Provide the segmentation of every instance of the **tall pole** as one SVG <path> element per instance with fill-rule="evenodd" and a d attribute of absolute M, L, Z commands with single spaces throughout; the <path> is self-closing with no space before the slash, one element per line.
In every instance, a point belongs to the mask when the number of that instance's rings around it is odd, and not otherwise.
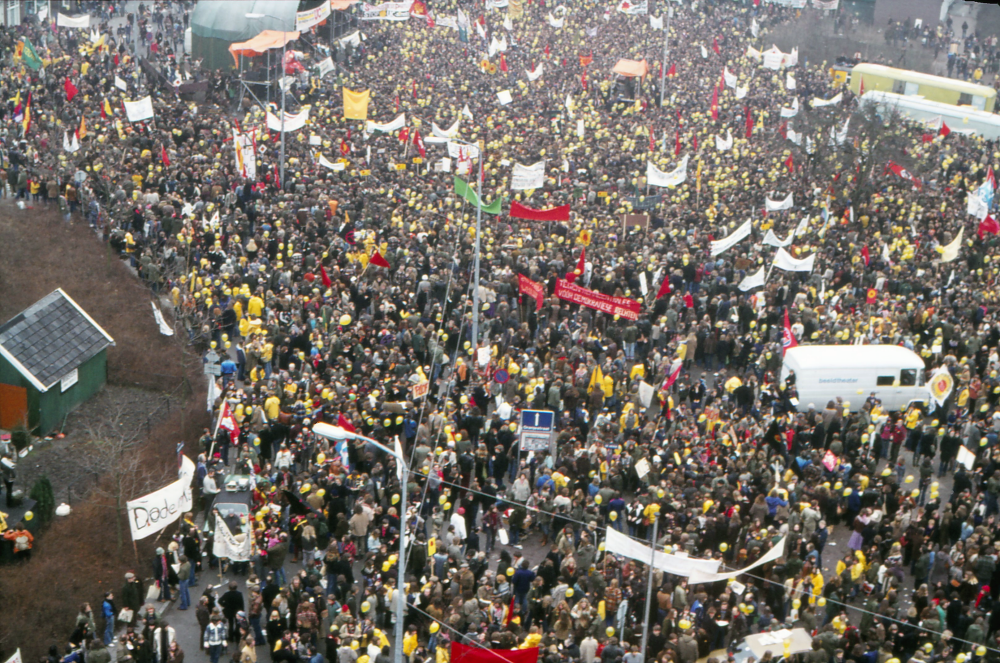
<path fill-rule="evenodd" d="M 482 196 L 483 166 L 484 155 L 482 149 L 479 149 L 479 168 L 478 201 L 476 219 L 476 230 L 474 260 L 474 274 L 472 324 L 472 345 L 474 366 L 477 359 L 476 353 L 478 353 L 480 297 L 479 291 L 480 277 L 481 222 L 482 206 L 483 201 Z"/>
<path fill-rule="evenodd" d="M 397 599 L 395 608 L 396 624 L 394 635 L 394 663 L 403 663 L 403 635 L 406 600 L 405 588 L 406 546 L 407 514 L 407 498 L 408 470 L 402 458 L 397 458 L 396 461 L 402 468 L 403 483 L 400 487 L 401 501 L 399 548 L 397 566 Z"/>
<path fill-rule="evenodd" d="M 665 93 L 665 74 L 667 67 L 668 47 L 668 43 L 670 24 L 670 18 L 673 11 L 671 7 L 667 7 L 667 12 L 666 23 L 664 31 L 663 56 L 661 68 L 660 91 L 660 108 L 662 109 Z"/>
<path fill-rule="evenodd" d="M 648 638 L 650 609 L 652 597 L 653 571 L 653 564 L 655 556 L 658 534 L 658 525 L 659 515 L 657 512 L 654 516 L 652 546 L 652 550 L 648 573 L 647 587 L 644 619 L 643 624 L 641 644 L 641 660 L 646 661 L 646 651 Z"/>
<path fill-rule="evenodd" d="M 283 188 L 285 173 L 285 115 L 286 93 L 282 86 L 283 80 L 285 55 L 287 40 L 284 30 L 282 34 L 283 38 L 282 57 L 278 70 L 278 85 L 281 96 L 281 125 L 280 148 L 280 161 L 279 188 L 283 193 Z"/>

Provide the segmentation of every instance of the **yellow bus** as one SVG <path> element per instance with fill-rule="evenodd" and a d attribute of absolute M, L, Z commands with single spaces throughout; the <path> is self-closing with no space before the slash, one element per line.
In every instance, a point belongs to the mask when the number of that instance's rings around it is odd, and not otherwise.
<path fill-rule="evenodd" d="M 876 90 L 909 96 L 918 95 L 928 100 L 960 106 L 970 106 L 978 110 L 993 112 L 997 95 L 996 90 L 991 87 L 908 70 L 903 70 L 875 64 L 862 63 L 853 67 L 850 73 L 850 88 L 856 95 L 859 91 L 863 80 L 865 92 Z"/>

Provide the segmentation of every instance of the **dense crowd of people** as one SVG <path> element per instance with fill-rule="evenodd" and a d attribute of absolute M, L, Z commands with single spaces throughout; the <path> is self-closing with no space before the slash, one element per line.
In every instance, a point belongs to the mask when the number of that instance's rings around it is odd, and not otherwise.
<path fill-rule="evenodd" d="M 59 205 L 70 222 L 90 223 L 172 309 L 191 344 L 222 353 L 219 408 L 236 423 L 205 432 L 195 480 L 201 499 L 146 570 L 130 573 L 120 593 L 107 592 L 99 614 L 82 605 L 67 657 L 55 646 L 49 660 L 104 662 L 115 644 L 117 661 L 180 663 L 185 655 L 156 600 L 197 612 L 200 644 L 210 659 L 313 661 L 388 663 L 397 628 L 409 661 L 447 663 L 452 641 L 492 651 L 536 647 L 545 663 L 691 663 L 709 655 L 733 657 L 747 635 L 796 626 L 813 635 L 807 663 L 994 662 L 1000 659 L 996 534 L 1000 475 L 996 239 L 967 214 L 966 197 L 990 179 L 998 146 L 975 135 L 938 135 L 898 117 L 884 123 L 820 67 L 797 63 L 773 72 L 760 62 L 769 29 L 796 18 L 796 10 L 770 4 L 705 2 L 673 7 L 666 63 L 661 30 L 613 5 L 509 1 L 501 11 L 476 3 L 426 1 L 408 21 L 364 21 L 349 64 L 320 77 L 321 39 L 290 60 L 289 113 L 310 112 L 306 127 L 286 135 L 284 183 L 279 182 L 279 134 L 266 128 L 265 112 L 178 53 L 175 39 L 191 8 L 175 2 L 148 5 L 102 45 L 78 31 L 30 23 L 0 33 L 6 52 L 28 38 L 46 65 L 37 71 L 13 61 L 3 76 L 4 173 L 14 197 Z M 955 390 L 943 406 L 887 411 L 875 396 L 795 407 L 795 383 L 781 378 L 784 322 L 800 344 L 902 344 L 953 375 Z M 779 557 L 729 581 L 694 582 L 605 549 L 609 528 L 662 549 L 744 570 L 781 544 Z M 791 239 L 790 256 L 816 258 L 811 272 L 769 270 L 766 284 L 745 290 L 739 285 L 774 256 L 762 241 L 768 229 Z M 638 302 L 636 319 L 595 310 L 554 296 L 562 278 L 600 294 Z M 133 49 L 143 39 L 155 70 L 183 80 L 211 77 L 204 104 L 187 101 L 148 78 Z M 467 148 L 430 142 L 457 122 L 456 134 L 483 153 L 482 205 L 501 199 L 502 213 L 477 215 L 477 197 L 456 193 L 455 171 L 474 186 L 480 166 Z M 554 412 L 554 443 L 549 449 L 520 449 L 517 422 L 524 408 Z M 342 88 L 371 91 L 368 119 L 384 124 L 405 112 L 403 131 L 370 132 L 363 121 L 344 120 Z M 233 474 L 253 479 L 244 519 L 217 510 Z M 253 547 L 247 561 L 219 560 L 214 554 L 220 524 Z M 546 160 L 544 185 L 531 190 L 511 190 L 511 167 Z M 526 221 L 507 214 L 512 201 L 538 210 L 570 205 L 570 221 Z M 686 182 L 649 191 L 646 161 L 669 171 L 689 158 Z M 121 102 L 152 95 L 153 121 L 128 123 Z M 650 62 L 651 75 L 626 82 L 609 73 L 620 59 Z M 222 563 L 239 577 L 222 592 L 195 588 Z M 253 135 L 252 178 L 235 156 L 233 130 Z M 750 218 L 751 237 L 716 256 L 710 247 Z M 317 422 L 350 432 L 345 443 L 313 433 Z M 793 209 L 766 214 L 764 203 L 792 194 Z M 408 472 L 398 474 L 394 456 L 356 434 L 402 452 Z M 959 258 L 945 263 L 940 252 L 962 234 Z M 541 285 L 540 301 L 522 292 L 519 276 Z M 398 587 L 399 536 L 411 541 Z M 394 622 L 397 591 L 407 597 L 404 622 Z M 955 461 L 962 446 L 976 456 L 971 468 Z M 639 211 L 648 217 L 626 226 L 622 215 Z M 59 149 L 75 130 L 79 151 Z M 478 301 L 478 339 L 473 337 L 473 301 Z M 827 542 L 850 531 L 846 549 Z M 791 656 L 778 645 L 766 660 Z M 654 589 L 645 625 L 647 581 Z"/>

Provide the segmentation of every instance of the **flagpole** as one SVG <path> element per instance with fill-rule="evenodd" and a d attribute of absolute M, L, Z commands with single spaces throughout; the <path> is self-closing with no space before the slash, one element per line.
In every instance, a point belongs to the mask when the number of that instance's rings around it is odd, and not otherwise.
<path fill-rule="evenodd" d="M 670 20 L 672 13 L 672 8 L 668 7 L 667 12 L 666 23 L 664 31 L 663 56 L 663 62 L 661 66 L 660 87 L 660 109 L 662 109 L 665 93 L 665 75 L 667 63 L 668 52 L 668 43 L 670 24 Z"/>
<path fill-rule="evenodd" d="M 223 409 L 226 404 L 226 392 L 223 391 L 219 408 L 219 414 L 213 431 L 212 442 L 206 462 L 210 463 L 213 456 L 216 437 L 221 424 Z"/>

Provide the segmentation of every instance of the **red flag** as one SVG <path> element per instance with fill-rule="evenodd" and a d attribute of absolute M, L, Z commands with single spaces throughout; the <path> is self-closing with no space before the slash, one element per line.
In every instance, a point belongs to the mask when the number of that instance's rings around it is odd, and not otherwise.
<path fill-rule="evenodd" d="M 450 663 L 510 663 L 534 663 L 538 656 L 538 646 L 525 649 L 486 649 L 478 645 L 467 645 L 452 640 Z"/>
<path fill-rule="evenodd" d="M 781 134 L 782 138 L 787 139 L 787 127 L 788 123 L 786 119 L 779 127 L 779 133 Z"/>
<path fill-rule="evenodd" d="M 782 344 L 783 346 L 783 356 L 788 349 L 796 347 L 798 343 L 793 334 L 792 331 L 787 308 L 786 307 L 784 315 L 784 327 Z"/>
<path fill-rule="evenodd" d="M 550 54 L 550 46 L 548 45 L 546 45 L 544 50 L 544 54 L 547 56 L 551 55 Z"/>
<path fill-rule="evenodd" d="M 655 146 L 654 131 L 651 126 L 649 129 L 649 150 L 651 153 L 655 151 Z"/>
<path fill-rule="evenodd" d="M 395 111 L 398 112 L 400 102 L 399 95 L 397 94 L 394 101 L 395 107 Z"/>
<path fill-rule="evenodd" d="M 509 625 L 513 616 L 515 603 L 516 594 L 513 591 L 511 597 L 507 611 L 507 613 L 505 617 L 504 622 L 505 627 Z"/>
<path fill-rule="evenodd" d="M 573 283 L 578 276 L 582 275 L 585 267 L 585 246 L 581 251 L 577 264 L 573 271 L 566 273 L 566 280 Z"/>
<path fill-rule="evenodd" d="M 170 160 L 167 152 L 164 145 L 161 143 L 161 158 L 163 165 L 169 167 L 170 165 Z"/>
<path fill-rule="evenodd" d="M 675 76 L 677 72 L 676 71 L 676 65 L 672 64 L 668 70 L 666 75 L 669 77 Z"/>
<path fill-rule="evenodd" d="M 901 178 L 909 180 L 920 190 L 922 190 L 922 182 L 906 169 L 900 165 L 890 160 L 887 164 L 886 168 Z"/>
<path fill-rule="evenodd" d="M 866 244 L 861 250 L 861 255 L 866 267 L 870 265 L 870 253 Z"/>
<path fill-rule="evenodd" d="M 985 233 L 989 233 L 995 235 L 1000 234 L 1000 224 L 991 215 L 987 215 L 979 225 L 978 230 L 978 234 L 981 241 Z"/>
<path fill-rule="evenodd" d="M 991 185 L 994 190 L 997 188 L 997 184 L 996 180 L 992 166 L 989 166 L 987 172 L 986 179 Z"/>
<path fill-rule="evenodd" d="M 337 426 L 349 432 L 354 433 L 356 432 L 356 428 L 346 419 L 342 413 L 338 415 Z"/>
<path fill-rule="evenodd" d="M 790 174 L 794 172 L 794 165 L 793 156 L 791 153 L 788 158 L 785 160 L 785 164 Z"/>
<path fill-rule="evenodd" d="M 326 271 L 324 266 L 320 264 L 321 279 L 325 288 L 331 288 L 332 282 Z"/>
<path fill-rule="evenodd" d="M 713 121 L 718 121 L 718 97 L 719 91 L 717 87 L 713 87 L 713 94 L 711 104 L 711 114 Z"/>
<path fill-rule="evenodd" d="M 350 146 L 344 141 L 343 137 L 340 142 L 340 146 L 339 149 L 342 156 L 346 157 L 350 152 Z"/>
<path fill-rule="evenodd" d="M 422 160 L 426 157 L 425 144 L 418 130 L 415 129 L 414 134 L 414 138 L 413 140 Z"/>
<path fill-rule="evenodd" d="M 584 56 L 579 56 L 580 66 L 585 68 L 594 61 L 592 55 Z"/>
<path fill-rule="evenodd" d="M 584 90 L 587 91 L 587 80 L 586 71 L 585 69 L 581 76 L 581 80 L 582 84 Z"/>
<path fill-rule="evenodd" d="M 922 134 L 922 142 L 926 144 L 931 142 L 934 140 L 934 136 L 931 134 L 926 133 Z"/>
<path fill-rule="evenodd" d="M 218 426 L 229 431 L 231 442 L 236 445 L 239 439 L 240 429 L 229 407 L 228 401 L 223 401 Z"/>
<path fill-rule="evenodd" d="M 101 118 L 103 119 L 107 119 L 107 115 L 106 113 L 104 104 L 100 104 L 100 108 Z M 16 116 L 16 112 L 15 110 L 15 114 Z"/>
<path fill-rule="evenodd" d="M 720 48 L 718 44 L 717 37 L 713 37 L 713 44 L 712 46 L 713 50 L 716 54 L 720 54 Z"/>
<path fill-rule="evenodd" d="M 943 120 L 938 133 L 943 137 L 947 137 L 951 133 L 950 129 Z"/>
<path fill-rule="evenodd" d="M 71 101 L 75 97 L 78 92 L 77 88 L 72 82 L 69 77 L 65 77 L 64 88 L 66 95 L 67 102 Z"/>
<path fill-rule="evenodd" d="M 528 220 L 543 221 L 569 221 L 570 217 L 570 204 L 557 207 L 545 209 L 535 209 L 527 207 L 515 200 L 511 202 L 510 208 L 508 213 L 510 217 Z"/>
<path fill-rule="evenodd" d="M 666 274 L 662 282 L 654 299 L 657 300 L 664 296 L 668 294 L 672 291 L 669 275 L 670 274 Z"/>
<path fill-rule="evenodd" d="M 415 80 L 413 81 L 412 82 L 412 94 L 413 98 L 417 98 L 417 88 Z"/>
<path fill-rule="evenodd" d="M 860 78 L 860 83 L 858 96 L 862 96 L 864 95 L 864 83 L 863 74 Z"/>
<path fill-rule="evenodd" d="M 675 156 L 679 155 L 681 150 L 681 143 L 679 135 L 679 131 L 675 131 Z"/>
<path fill-rule="evenodd" d="M 674 361 L 670 368 L 667 376 L 663 384 L 660 389 L 666 392 L 675 383 L 679 376 L 684 362 L 678 359 Z"/>
<path fill-rule="evenodd" d="M 370 258 L 370 264 L 381 267 L 387 268 L 391 267 L 388 261 L 382 256 L 377 248 L 375 248 Z"/>
<path fill-rule="evenodd" d="M 753 121 L 750 108 L 748 105 L 746 108 L 746 138 L 750 139 L 752 135 L 753 125 Z"/>
<path fill-rule="evenodd" d="M 697 134 L 693 134 L 692 138 L 692 142 L 693 144 L 692 148 L 696 153 L 698 149 L 698 139 Z"/>
<path fill-rule="evenodd" d="M 404 127 L 399 134 L 399 140 L 405 143 L 409 138 L 409 132 L 408 127 Z"/>
<path fill-rule="evenodd" d="M 877 302 L 878 292 L 875 288 L 868 288 L 866 295 L 866 304 L 873 304 Z"/>
<path fill-rule="evenodd" d="M 501 53 L 500 60 L 500 70 L 505 73 L 509 72 L 506 60 L 505 54 Z"/>

